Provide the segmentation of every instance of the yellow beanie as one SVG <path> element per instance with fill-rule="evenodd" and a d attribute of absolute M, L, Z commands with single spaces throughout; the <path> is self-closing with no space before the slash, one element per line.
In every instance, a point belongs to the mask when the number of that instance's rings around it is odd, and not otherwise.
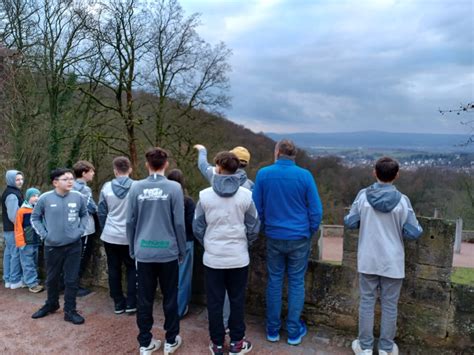
<path fill-rule="evenodd" d="M 250 156 L 251 158 L 249 151 L 245 148 L 241 146 L 238 146 L 229 151 L 236 155 L 240 161 L 241 161 L 247 164 L 250 162 Z"/>

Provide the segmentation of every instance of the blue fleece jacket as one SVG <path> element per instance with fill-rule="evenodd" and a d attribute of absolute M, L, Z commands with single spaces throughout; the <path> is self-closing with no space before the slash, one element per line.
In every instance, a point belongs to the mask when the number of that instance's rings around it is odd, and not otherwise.
<path fill-rule="evenodd" d="M 316 184 L 311 173 L 307 170 L 299 167 L 291 159 L 280 157 L 273 165 L 260 169 L 257 175 L 253 191 L 253 197 L 266 237 L 283 240 L 293 240 L 311 237 L 314 232 L 318 230 L 322 217 L 322 206 Z"/>

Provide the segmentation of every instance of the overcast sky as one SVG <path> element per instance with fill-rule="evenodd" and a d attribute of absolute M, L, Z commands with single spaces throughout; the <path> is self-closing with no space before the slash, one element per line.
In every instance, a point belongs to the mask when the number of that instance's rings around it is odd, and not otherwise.
<path fill-rule="evenodd" d="M 209 44 L 224 41 L 233 52 L 230 62 L 232 67 L 231 84 L 232 107 L 224 112 L 225 116 L 256 131 L 273 132 L 332 132 L 370 130 L 431 133 L 467 133 L 468 129 L 459 123 L 461 118 L 474 120 L 474 112 L 459 116 L 441 116 L 436 109 L 455 108 L 462 103 L 474 102 L 474 0 L 405 0 L 401 1 L 377 0 L 180 0 L 187 15 L 199 11 L 203 25 L 199 29 L 200 34 Z"/>

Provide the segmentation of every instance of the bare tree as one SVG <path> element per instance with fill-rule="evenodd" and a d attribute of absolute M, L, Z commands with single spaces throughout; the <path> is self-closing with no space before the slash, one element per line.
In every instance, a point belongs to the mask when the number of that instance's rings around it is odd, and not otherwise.
<path fill-rule="evenodd" d="M 474 102 L 473 102 L 466 104 L 462 104 L 456 109 L 445 109 L 447 110 L 438 109 L 441 115 L 450 114 L 454 114 L 458 115 L 470 113 L 474 113 Z M 464 119 L 459 123 L 466 126 L 470 131 L 470 136 L 467 141 L 460 145 L 468 145 L 474 143 L 474 119 L 470 119 L 464 120 Z"/>
<path fill-rule="evenodd" d="M 230 70 L 230 66 L 227 61 L 232 52 L 222 42 L 213 47 L 204 41 L 198 34 L 196 30 L 200 24 L 198 13 L 185 18 L 183 10 L 177 0 L 159 0 L 150 10 L 152 14 L 151 27 L 152 40 L 148 60 L 151 70 L 148 82 L 152 90 L 158 97 L 158 101 L 153 103 L 155 128 L 154 143 L 162 146 L 164 138 L 184 134 L 187 126 L 178 124 L 182 118 L 192 118 L 196 109 L 205 109 L 211 112 L 216 112 L 229 104 L 229 97 L 225 94 L 229 86 L 227 74 Z"/>

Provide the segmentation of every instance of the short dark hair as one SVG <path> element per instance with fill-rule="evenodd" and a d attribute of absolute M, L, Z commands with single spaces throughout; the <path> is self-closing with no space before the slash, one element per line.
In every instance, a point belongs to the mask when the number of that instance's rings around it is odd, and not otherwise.
<path fill-rule="evenodd" d="M 234 174 L 240 166 L 240 162 L 238 158 L 235 154 L 228 151 L 222 151 L 217 154 L 214 159 L 215 164 L 218 165 L 229 174 Z"/>
<path fill-rule="evenodd" d="M 76 178 L 82 178 L 84 173 L 86 173 L 90 171 L 91 170 L 95 170 L 94 166 L 89 162 L 85 160 L 81 160 L 77 162 L 73 165 L 74 176 L 75 174 Z"/>
<path fill-rule="evenodd" d="M 172 169 L 167 176 L 168 179 L 174 181 L 178 182 L 181 186 L 184 191 L 185 189 L 185 181 L 184 176 L 181 170 L 179 169 Z"/>
<path fill-rule="evenodd" d="M 383 182 L 389 182 L 393 181 L 396 177 L 399 171 L 399 163 L 394 159 L 390 157 L 382 157 L 376 161 L 375 168 L 375 172 L 378 179 Z"/>
<path fill-rule="evenodd" d="M 51 183 L 55 180 L 64 175 L 67 173 L 69 173 L 73 174 L 73 170 L 66 168 L 59 168 L 52 170 L 50 173 L 50 177 Z"/>
<path fill-rule="evenodd" d="M 113 168 L 117 170 L 120 173 L 124 174 L 128 173 L 129 170 L 131 166 L 131 162 L 130 161 L 127 157 L 123 156 L 115 157 L 112 163 L 113 164 Z"/>
<path fill-rule="evenodd" d="M 147 162 L 151 169 L 155 170 L 161 170 L 164 166 L 165 164 L 168 160 L 168 152 L 165 150 L 159 147 L 155 147 L 148 150 L 145 155 Z"/>
<path fill-rule="evenodd" d="M 296 157 L 297 151 L 297 149 L 295 145 L 292 140 L 286 139 L 282 139 L 276 144 L 275 149 L 277 151 L 282 155 L 287 156 L 292 158 Z"/>

